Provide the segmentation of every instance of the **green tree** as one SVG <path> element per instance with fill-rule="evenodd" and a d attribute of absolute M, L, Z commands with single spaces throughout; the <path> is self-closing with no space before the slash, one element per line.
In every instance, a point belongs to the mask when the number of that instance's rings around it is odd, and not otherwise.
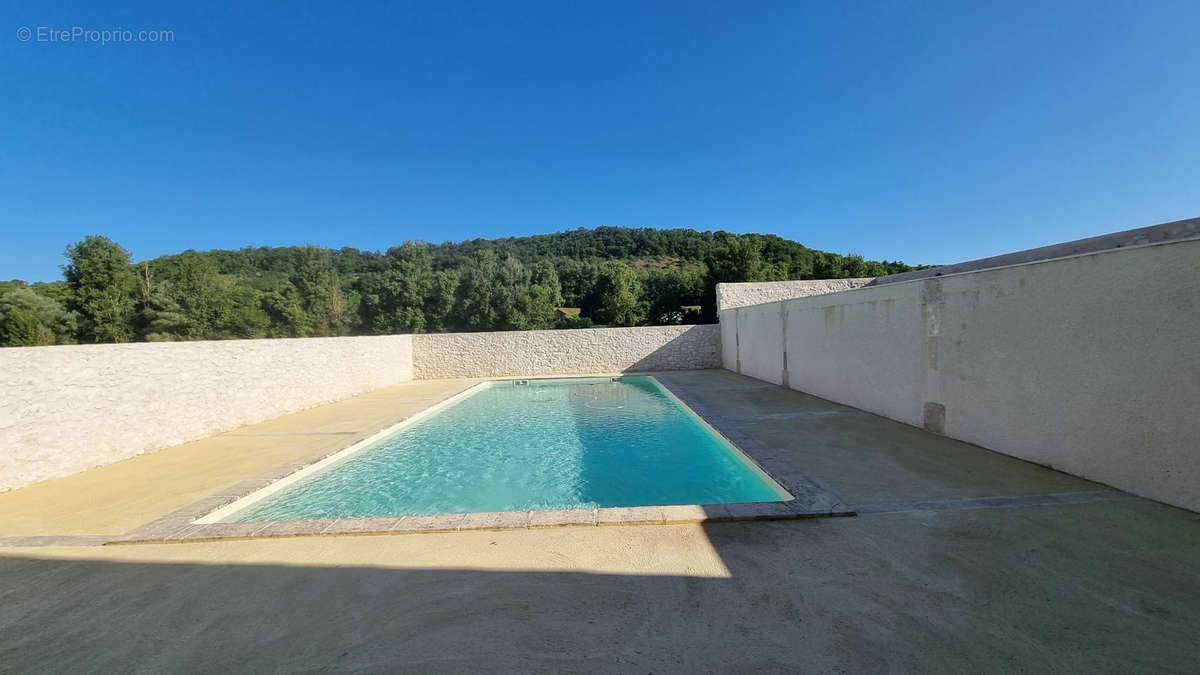
<path fill-rule="evenodd" d="M 747 235 L 731 237 L 723 248 L 715 251 L 706 258 L 709 279 L 714 283 L 771 281 L 786 280 L 786 272 L 763 258 L 763 245 L 759 239 Z"/>
<path fill-rule="evenodd" d="M 597 313 L 600 322 L 613 326 L 634 326 L 644 321 L 647 309 L 646 304 L 642 299 L 642 287 L 634 270 L 625 264 L 613 263 L 605 266 L 603 275 L 600 282 L 601 290 L 600 308 Z"/>
<path fill-rule="evenodd" d="M 169 287 L 169 294 L 188 321 L 183 337 L 189 339 L 208 339 L 232 337 L 228 327 L 233 315 L 233 299 L 231 285 L 222 278 L 215 262 L 210 258 L 190 252 L 181 256 L 175 278 Z"/>
<path fill-rule="evenodd" d="M 278 290 L 273 290 L 262 294 L 259 299 L 261 309 L 267 317 L 269 322 L 267 337 L 302 337 L 311 336 L 314 331 L 309 315 L 305 312 L 298 299 L 296 291 L 288 282 Z"/>
<path fill-rule="evenodd" d="M 185 339 L 189 329 L 189 320 L 177 302 L 166 293 L 166 286 L 158 272 L 168 265 L 144 261 L 135 267 L 137 294 L 140 301 L 135 312 L 135 333 L 144 341 L 171 341 Z M 170 265 L 171 269 L 175 269 L 176 265 Z"/>
<path fill-rule="evenodd" d="M 452 323 L 454 306 L 459 280 L 459 274 L 453 270 L 443 270 L 435 273 L 431 290 L 425 304 L 426 327 L 429 332 L 445 332 L 449 330 Z"/>
<path fill-rule="evenodd" d="M 648 306 L 648 321 L 653 324 L 676 324 L 685 322 L 690 317 L 682 307 L 701 304 L 702 290 L 702 281 L 696 273 L 674 270 L 653 270 L 643 280 L 644 293 Z"/>
<path fill-rule="evenodd" d="M 39 293 L 33 287 L 20 287 L 0 296 L 0 326 L 15 321 L 14 314 L 19 310 L 33 315 L 43 327 L 51 332 L 52 343 L 63 344 L 73 343 L 77 328 L 77 316 L 65 308 L 59 301 Z M 27 326 L 29 322 L 27 318 L 21 318 L 22 323 Z"/>
<path fill-rule="evenodd" d="M 706 258 L 705 294 L 702 305 L 706 320 L 714 321 L 717 313 L 715 288 L 718 283 L 754 282 L 787 280 L 786 265 L 769 264 L 763 257 L 763 243 L 758 237 L 747 235 L 742 236 L 731 236 L 723 247 L 712 252 Z"/>
<path fill-rule="evenodd" d="M 858 278 L 867 276 L 867 263 L 862 255 L 855 254 L 848 254 L 845 258 L 845 265 L 844 269 L 845 273 L 848 278 Z"/>
<path fill-rule="evenodd" d="M 560 279 L 555 267 L 550 261 L 544 260 L 537 262 L 531 267 L 530 285 L 545 288 L 549 295 L 548 300 L 554 307 L 563 306 L 564 299 Z"/>
<path fill-rule="evenodd" d="M 153 298 L 145 309 L 139 312 L 138 322 L 140 334 L 143 340 L 152 342 L 188 340 L 193 326 L 189 317 L 173 298 L 164 295 Z"/>
<path fill-rule="evenodd" d="M 362 299 L 359 309 L 363 324 L 369 331 L 378 334 L 411 333 L 425 332 L 430 326 L 426 311 L 437 304 L 432 297 L 434 290 L 443 291 L 443 287 L 435 286 L 435 279 L 428 245 L 409 241 L 399 247 L 390 248 L 386 256 L 389 266 L 386 272 L 362 280 Z"/>
<path fill-rule="evenodd" d="M 600 297 L 599 286 L 603 270 L 601 265 L 595 262 L 585 262 L 563 259 L 557 269 L 561 284 L 563 300 L 563 306 L 580 308 L 582 316 L 593 316 L 600 304 Z"/>
<path fill-rule="evenodd" d="M 216 258 L 191 251 L 183 253 L 169 265 L 152 264 L 147 260 L 137 267 L 137 278 L 141 302 L 137 322 L 139 334 L 149 341 L 243 338 L 264 337 L 269 333 L 270 319 L 260 306 L 259 293 L 250 288 L 240 287 L 220 273 Z M 168 274 L 164 275 L 159 267 L 165 267 Z"/>
<path fill-rule="evenodd" d="M 556 318 L 556 308 L 562 305 L 563 299 L 560 282 L 553 265 L 546 261 L 540 261 L 530 268 L 528 274 L 510 274 L 508 281 L 512 293 L 517 299 L 517 307 L 511 323 L 513 328 L 521 330 L 534 330 L 554 328 Z"/>
<path fill-rule="evenodd" d="M 263 338 L 269 335 L 271 324 L 269 315 L 264 311 L 261 301 L 261 294 L 253 289 L 244 287 L 234 286 L 229 294 L 232 304 L 228 318 L 227 331 L 232 337 L 241 338 Z"/>
<path fill-rule="evenodd" d="M 577 316 L 573 317 L 569 317 L 559 322 L 557 327 L 567 329 L 573 329 L 594 328 L 594 323 L 589 317 Z"/>
<path fill-rule="evenodd" d="M 28 287 L 41 296 L 54 300 L 64 307 L 69 307 L 71 300 L 71 293 L 70 289 L 65 281 L 58 281 L 54 282 L 37 282 Z"/>
<path fill-rule="evenodd" d="M 305 319 L 297 322 L 295 334 L 299 336 L 328 336 L 344 334 L 349 329 L 350 318 L 347 298 L 341 288 L 339 275 L 333 265 L 332 255 L 329 251 L 313 246 L 296 248 L 292 255 L 290 281 L 296 303 L 304 313 Z"/>
<path fill-rule="evenodd" d="M 456 330 L 473 331 L 504 330 L 513 314 L 513 300 L 511 292 L 505 284 L 505 277 L 496 254 L 489 249 L 476 254 L 460 269 L 460 281 L 456 290 L 456 300 L 453 312 L 454 317 L 453 326 Z"/>
<path fill-rule="evenodd" d="M 108 239 L 93 236 L 69 248 L 68 280 L 51 283 L 0 282 L 0 296 L 24 288 L 77 312 L 73 328 L 32 309 L 60 343 L 74 338 L 89 341 L 301 336 L 404 331 L 499 330 L 547 327 L 554 307 L 579 307 L 581 318 L 554 322 L 557 326 L 584 325 L 585 321 L 655 323 L 698 320 L 689 307 L 703 306 L 705 319 L 715 319 L 715 283 L 883 275 L 915 269 L 902 263 L 818 251 L 778 236 L 675 229 L 601 227 L 550 234 L 430 245 L 410 242 L 384 254 L 350 248 L 260 247 L 229 251 L 187 252 L 144 261 L 131 271 L 127 254 Z M 608 263 L 624 263 L 638 272 L 642 288 L 632 295 L 619 293 Z"/>
<path fill-rule="evenodd" d="M 525 291 L 524 295 L 519 298 L 518 306 L 513 318 L 512 328 L 518 330 L 538 330 L 554 328 L 556 315 L 556 304 L 553 292 L 549 287 L 538 285 L 531 285 Z"/>
<path fill-rule="evenodd" d="M 814 278 L 821 279 L 846 278 L 850 275 L 846 272 L 845 265 L 845 260 L 841 254 L 822 252 L 816 258 L 814 264 Z"/>
<path fill-rule="evenodd" d="M 0 322 L 0 343 L 4 346 L 38 346 L 55 344 L 55 334 L 43 324 L 36 314 L 22 307 L 16 307 L 7 312 Z"/>
<path fill-rule="evenodd" d="M 114 242 L 102 236 L 91 236 L 67 247 L 66 253 L 69 263 L 63 269 L 72 297 L 72 309 L 81 316 L 79 330 L 80 340 L 90 342 L 126 342 L 133 338 L 134 293 L 134 279 L 128 252 Z"/>

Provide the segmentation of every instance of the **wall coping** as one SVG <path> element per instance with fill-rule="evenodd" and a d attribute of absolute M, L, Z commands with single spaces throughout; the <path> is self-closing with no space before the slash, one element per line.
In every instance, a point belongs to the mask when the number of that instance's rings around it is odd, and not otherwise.
<path fill-rule="evenodd" d="M 922 270 L 901 273 L 877 278 L 865 286 L 874 286 L 1018 265 L 1089 254 L 1124 248 L 1161 244 L 1200 238 L 1200 218 L 1187 219 L 1081 239 Z"/>
<path fill-rule="evenodd" d="M 1200 217 L 1089 238 L 951 265 L 876 278 L 871 282 L 859 287 L 827 293 L 766 301 L 761 303 L 719 310 L 719 314 L 736 311 L 743 308 L 815 298 L 824 298 L 862 292 L 888 285 L 909 283 L 1045 263 L 1124 250 L 1200 241 Z"/>

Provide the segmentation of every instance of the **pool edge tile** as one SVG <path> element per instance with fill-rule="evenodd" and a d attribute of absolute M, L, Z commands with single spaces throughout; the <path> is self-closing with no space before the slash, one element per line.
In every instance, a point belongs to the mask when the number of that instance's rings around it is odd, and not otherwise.
<path fill-rule="evenodd" d="M 517 529 L 523 529 L 528 527 L 531 519 L 531 511 L 509 511 L 505 512 L 480 512 L 464 514 L 458 525 L 457 530 Z"/>
<path fill-rule="evenodd" d="M 530 512 L 529 527 L 533 529 L 574 526 L 597 526 L 596 508 L 583 508 L 581 509 L 567 509 L 539 510 Z"/>
<path fill-rule="evenodd" d="M 267 521 L 265 527 L 257 531 L 253 536 L 258 537 L 291 536 L 298 535 L 315 535 L 320 534 L 333 523 L 328 519 L 321 520 Z"/>
<path fill-rule="evenodd" d="M 705 506 L 701 505 L 670 505 L 659 507 L 663 524 L 694 523 L 706 522 L 709 518 L 709 514 Z"/>
<path fill-rule="evenodd" d="M 170 541 L 181 541 L 194 542 L 212 540 L 250 538 L 255 536 L 270 524 L 265 522 L 250 522 L 246 523 L 221 523 L 202 525 L 194 525 L 181 531 L 170 537 Z"/>
<path fill-rule="evenodd" d="M 623 507 L 597 508 L 597 526 L 632 525 L 641 525 L 664 524 L 662 507 L 654 506 L 645 506 L 643 507 Z"/>
<path fill-rule="evenodd" d="M 382 517 L 341 518 L 333 520 L 320 534 L 324 535 L 356 534 L 377 533 L 391 533 L 401 518 L 397 516 Z"/>
<path fill-rule="evenodd" d="M 169 514 L 113 538 L 104 545 L 109 545 L 129 543 L 162 542 L 170 541 L 173 536 L 194 526 L 193 517 Z"/>
<path fill-rule="evenodd" d="M 392 527 L 391 532 L 450 532 L 457 531 L 459 522 L 464 518 L 466 514 L 446 514 L 442 515 L 412 516 L 401 516 Z"/>

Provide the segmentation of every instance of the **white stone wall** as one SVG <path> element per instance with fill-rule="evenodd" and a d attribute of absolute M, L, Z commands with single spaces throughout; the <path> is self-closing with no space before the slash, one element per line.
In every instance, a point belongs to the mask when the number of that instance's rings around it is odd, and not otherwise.
<path fill-rule="evenodd" d="M 412 336 L 397 336 L 89 345 L 0 349 L 0 491 L 79 471 L 408 380 L 412 378 Z"/>
<path fill-rule="evenodd" d="M 852 278 L 846 279 L 806 280 L 767 282 L 723 283 L 717 285 L 716 292 L 718 309 L 730 309 L 739 307 L 837 292 L 863 287 L 875 278 Z"/>
<path fill-rule="evenodd" d="M 418 379 L 586 374 L 597 373 L 693 369 L 721 367 L 720 328 L 716 325 L 620 328 L 435 334 L 416 335 L 413 339 L 414 376 Z"/>
<path fill-rule="evenodd" d="M 92 345 L 0 349 L 0 491 L 61 476 L 413 379 L 602 373 L 721 367 L 719 325 L 333 338 Z"/>
<path fill-rule="evenodd" d="M 788 381 L 789 387 L 869 411 L 1178 506 L 1200 510 L 1200 240 L 1189 240 L 1105 251 L 1004 267 L 868 287 L 838 293 L 721 311 L 722 326 L 736 326 L 733 337 L 741 349 L 726 350 L 724 366 L 770 382 Z"/>

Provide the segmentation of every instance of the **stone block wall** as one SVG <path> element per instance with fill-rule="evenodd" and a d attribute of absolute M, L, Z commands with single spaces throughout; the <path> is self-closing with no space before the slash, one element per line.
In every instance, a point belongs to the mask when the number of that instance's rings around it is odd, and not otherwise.
<path fill-rule="evenodd" d="M 434 334 L 416 335 L 413 339 L 414 377 L 420 379 L 563 375 L 620 372 L 716 368 L 721 366 L 720 329 L 717 325 L 692 325 L 622 328 Z"/>
<path fill-rule="evenodd" d="M 837 292 L 862 287 L 872 282 L 875 278 L 852 278 L 846 279 L 805 280 L 768 282 L 723 283 L 717 285 L 716 292 L 718 309 L 728 309 L 782 300 L 799 298 Z"/>
<path fill-rule="evenodd" d="M 84 345 L 0 349 L 0 491 L 69 474 L 383 387 L 412 379 L 412 336 L 396 336 Z"/>

